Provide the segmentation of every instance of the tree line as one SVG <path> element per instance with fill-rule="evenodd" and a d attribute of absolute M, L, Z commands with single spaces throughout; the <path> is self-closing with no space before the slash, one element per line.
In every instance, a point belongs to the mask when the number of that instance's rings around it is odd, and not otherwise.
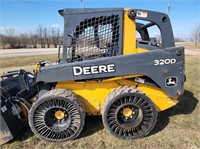
<path fill-rule="evenodd" d="M 57 47 L 60 43 L 62 40 L 62 36 L 63 36 L 59 28 L 52 27 L 50 28 L 45 27 L 41 25 L 39 25 L 34 32 L 25 33 L 17 34 L 15 28 L 5 28 L 5 34 L 0 34 L 1 44 L 1 48 L 5 49 L 9 49 L 28 48 L 48 48 L 52 47 L 57 48 Z"/>
<path fill-rule="evenodd" d="M 62 40 L 63 35 L 59 29 L 54 27 L 48 28 L 41 25 L 39 25 L 34 32 L 25 33 L 17 34 L 15 28 L 6 28 L 5 30 L 5 34 L 1 34 L 0 32 L 0 48 L 7 49 L 26 48 L 48 48 L 52 47 L 57 48 L 57 47 L 60 43 Z M 200 23 L 193 28 L 190 41 L 194 42 L 199 45 L 200 41 Z M 184 39 L 179 38 L 175 38 L 175 42 L 185 41 L 184 40 Z M 83 41 L 84 43 L 86 39 L 82 39 Z"/>

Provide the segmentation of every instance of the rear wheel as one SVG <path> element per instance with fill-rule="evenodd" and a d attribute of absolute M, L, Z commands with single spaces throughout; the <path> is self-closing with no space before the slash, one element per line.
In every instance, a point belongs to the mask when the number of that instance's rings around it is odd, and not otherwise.
<path fill-rule="evenodd" d="M 71 91 L 66 90 L 62 89 L 55 89 L 48 92 L 35 102 L 32 107 L 29 114 L 29 124 L 32 130 L 35 134 L 38 137 L 45 140 L 52 141 L 59 141 L 70 140 L 74 139 L 79 136 L 83 128 L 85 115 L 83 107 L 79 98 L 76 94 Z"/>
<path fill-rule="evenodd" d="M 111 92 L 105 100 L 102 111 L 103 113 L 102 117 L 105 128 L 110 134 L 118 138 L 125 139 L 135 139 L 140 138 L 147 135 L 154 127 L 156 123 L 157 119 L 157 112 L 155 107 L 151 100 L 140 91 L 134 88 L 135 87 L 123 86 L 125 87 L 120 87 Z"/>

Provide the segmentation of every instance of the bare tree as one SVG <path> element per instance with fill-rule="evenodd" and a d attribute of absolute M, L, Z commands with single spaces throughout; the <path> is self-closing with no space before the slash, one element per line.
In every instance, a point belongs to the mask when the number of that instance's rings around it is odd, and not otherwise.
<path fill-rule="evenodd" d="M 21 45 L 18 47 L 23 48 L 27 48 L 30 43 L 28 34 L 24 33 L 22 33 L 21 35 L 20 33 L 19 40 Z"/>
<path fill-rule="evenodd" d="M 179 37 L 174 37 L 174 41 L 177 42 L 184 42 L 184 40 Z"/>
<path fill-rule="evenodd" d="M 0 34 L 0 43 L 2 48 L 5 49 L 6 49 L 7 43 L 7 36 L 6 36 L 2 34 Z"/>
<path fill-rule="evenodd" d="M 37 34 L 31 33 L 32 32 L 29 33 L 30 39 L 30 44 L 31 44 L 33 48 L 37 48 L 38 40 L 39 39 Z"/>
<path fill-rule="evenodd" d="M 39 41 L 39 45 L 40 44 L 42 48 L 45 48 L 45 43 L 44 34 L 44 30 L 42 25 L 39 25 L 37 29 L 36 29 Z"/>
<path fill-rule="evenodd" d="M 18 49 L 19 48 L 23 48 L 22 43 L 22 41 L 19 36 L 16 36 L 14 40 L 15 40 L 15 47 L 13 47 Z"/>
<path fill-rule="evenodd" d="M 200 42 L 200 23 L 197 25 L 196 25 L 193 31 L 193 35 L 192 33 L 194 40 L 194 41 L 196 44 Z"/>
<path fill-rule="evenodd" d="M 52 43 L 55 49 L 56 47 L 57 49 L 58 43 L 59 45 L 60 34 L 60 30 L 58 28 L 52 27 L 51 30 Z"/>
<path fill-rule="evenodd" d="M 7 42 L 9 46 L 9 48 L 17 48 L 16 43 L 17 45 L 16 35 L 15 30 L 16 29 L 12 27 L 10 28 L 6 28 L 5 30 L 7 37 Z"/>
<path fill-rule="evenodd" d="M 47 46 L 47 48 L 50 48 L 51 42 L 50 32 L 49 29 L 48 30 L 45 26 L 43 29 L 45 42 Z"/>

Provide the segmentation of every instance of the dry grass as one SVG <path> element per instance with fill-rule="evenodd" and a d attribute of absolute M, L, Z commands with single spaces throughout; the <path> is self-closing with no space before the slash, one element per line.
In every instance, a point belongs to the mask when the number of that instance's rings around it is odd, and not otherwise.
<path fill-rule="evenodd" d="M 191 49 L 189 50 L 198 49 L 199 51 L 200 47 L 200 43 L 188 42 L 178 42 L 177 41 L 176 46 L 184 46 L 186 50 L 187 49 Z"/>
<path fill-rule="evenodd" d="M 136 149 L 140 148 L 157 149 L 167 149 L 171 148 L 180 149 L 196 149 L 200 148 L 200 130 L 199 132 L 200 124 L 200 108 L 199 104 L 200 98 L 200 82 L 199 78 L 200 74 L 200 61 L 198 56 L 190 56 L 186 58 L 186 69 L 187 81 L 185 84 L 185 94 L 181 98 L 179 104 L 172 108 L 167 110 L 160 113 L 159 112 L 158 121 L 154 129 L 149 136 L 141 139 L 130 141 L 119 140 L 114 138 L 110 135 L 108 135 L 103 126 L 102 121 L 100 116 L 92 117 L 87 117 L 85 126 L 79 138 L 75 140 L 66 142 L 56 143 L 52 143 L 43 141 L 34 136 L 30 129 L 28 128 L 21 134 L 15 139 L 8 143 L 2 146 L 2 148 L 10 148 L 14 149 L 18 148 L 22 149 L 45 148 L 49 149 L 70 148 L 74 148 L 78 149 L 83 148 L 87 149 L 88 148 L 103 149 L 101 148 L 117 149 L 121 148 L 126 149 Z"/>
<path fill-rule="evenodd" d="M 48 60 L 54 62 L 57 60 L 57 55 L 53 54 L 54 55 L 43 55 L 35 56 L 19 57 L 5 58 L 1 58 L 0 63 L 0 68 L 6 68 L 10 67 L 25 66 L 34 65 L 38 63 L 39 61 Z"/>

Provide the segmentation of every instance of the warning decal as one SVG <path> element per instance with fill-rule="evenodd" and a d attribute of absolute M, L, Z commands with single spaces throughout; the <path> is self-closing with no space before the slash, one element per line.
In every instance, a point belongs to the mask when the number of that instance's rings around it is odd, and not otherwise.
<path fill-rule="evenodd" d="M 141 17 L 146 18 L 148 14 L 148 12 L 142 11 L 137 11 L 137 17 Z"/>

